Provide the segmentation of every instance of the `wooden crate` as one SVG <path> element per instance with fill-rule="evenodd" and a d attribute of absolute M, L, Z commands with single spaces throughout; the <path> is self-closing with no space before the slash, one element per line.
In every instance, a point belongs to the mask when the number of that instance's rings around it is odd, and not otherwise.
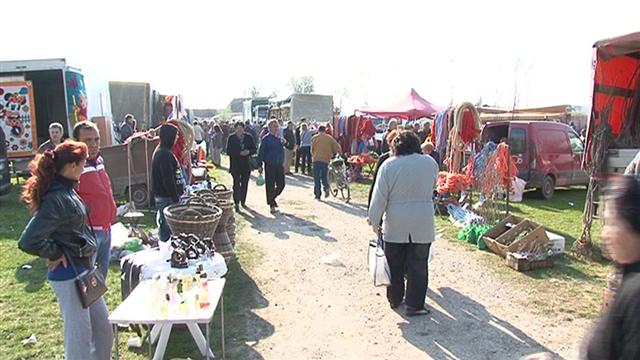
<path fill-rule="evenodd" d="M 524 220 L 523 218 L 514 215 L 510 215 L 505 217 L 501 222 L 489 230 L 484 236 L 489 238 L 495 240 L 513 227 L 506 226 L 510 224 L 516 225 Z"/>
<path fill-rule="evenodd" d="M 549 239 L 546 234 L 543 226 L 527 219 L 524 219 L 515 226 L 507 230 L 496 238 L 492 238 L 491 235 L 495 235 L 500 229 L 501 224 L 506 223 L 505 220 L 491 230 L 499 228 L 490 234 L 488 233 L 483 236 L 486 245 L 495 253 L 505 257 L 508 252 L 539 252 L 544 250 L 549 244 Z M 526 228 L 531 229 L 530 233 L 523 237 L 514 241 L 512 240 Z"/>
<path fill-rule="evenodd" d="M 543 260 L 530 260 L 525 257 L 520 256 L 516 253 L 508 252 L 506 258 L 506 262 L 508 266 L 516 270 L 521 272 L 534 270 L 544 268 L 552 267 L 554 263 L 553 258 L 549 257 Z"/>

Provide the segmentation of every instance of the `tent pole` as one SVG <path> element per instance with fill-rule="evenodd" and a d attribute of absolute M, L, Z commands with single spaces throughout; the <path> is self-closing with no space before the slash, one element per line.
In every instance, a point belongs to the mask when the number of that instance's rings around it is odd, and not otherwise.
<path fill-rule="evenodd" d="M 131 142 L 130 142 L 126 144 L 127 148 L 127 153 L 128 173 L 128 191 L 129 203 L 132 203 L 132 189 L 131 168 L 131 150 L 130 148 Z M 133 204 L 134 210 L 135 208 L 135 204 Z"/>
<path fill-rule="evenodd" d="M 151 193 L 151 188 L 150 177 L 148 153 L 148 139 L 144 137 L 145 147 L 145 152 L 146 172 L 146 176 L 147 184 L 146 182 L 148 196 L 147 197 L 147 207 L 150 208 L 151 203 L 150 199 Z"/>

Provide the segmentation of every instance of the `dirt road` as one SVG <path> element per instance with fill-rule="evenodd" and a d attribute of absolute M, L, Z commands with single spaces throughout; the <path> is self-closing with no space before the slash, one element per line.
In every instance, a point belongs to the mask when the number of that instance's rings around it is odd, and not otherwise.
<path fill-rule="evenodd" d="M 552 352 L 559 358 L 576 358 L 580 342 L 589 326 L 586 320 L 567 322 L 536 315 L 513 299 L 521 299 L 528 294 L 512 289 L 484 270 L 474 251 L 468 251 L 444 239 L 438 239 L 435 244 L 435 256 L 429 267 L 429 288 L 427 304 L 433 311 L 427 316 L 408 318 L 389 308 L 385 295 L 385 289 L 373 287 L 366 268 L 367 243 L 374 235 L 365 220 L 366 204 L 354 200 L 351 204 L 332 199 L 317 201 L 313 199 L 312 178 L 288 175 L 286 191 L 279 199 L 281 213 L 274 216 L 269 213 L 263 187 L 259 188 L 251 181 L 248 205 L 252 208 L 244 214 L 248 223 L 241 235 L 242 241 L 250 241 L 263 251 L 264 256 L 260 263 L 248 274 L 256 283 L 254 304 L 260 304 L 249 309 L 247 343 L 243 345 L 251 350 L 245 357 L 271 359 L 515 359 L 523 355 L 544 351 Z M 325 264 L 320 259 L 333 254 L 339 258 L 331 264 Z"/>

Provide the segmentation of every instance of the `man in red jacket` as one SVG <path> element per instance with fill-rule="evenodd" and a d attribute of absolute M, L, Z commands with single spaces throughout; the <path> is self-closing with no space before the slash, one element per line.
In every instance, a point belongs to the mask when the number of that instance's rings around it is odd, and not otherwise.
<path fill-rule="evenodd" d="M 89 214 L 89 225 L 93 230 L 96 236 L 97 244 L 96 262 L 106 281 L 110 257 L 111 243 L 111 237 L 110 233 L 111 225 L 116 219 L 116 208 L 110 180 L 105 168 L 102 158 L 99 154 L 100 148 L 100 135 L 97 126 L 89 121 L 82 121 L 75 124 L 72 135 L 74 139 L 85 143 L 89 150 L 88 158 L 76 190 L 84 202 Z"/>

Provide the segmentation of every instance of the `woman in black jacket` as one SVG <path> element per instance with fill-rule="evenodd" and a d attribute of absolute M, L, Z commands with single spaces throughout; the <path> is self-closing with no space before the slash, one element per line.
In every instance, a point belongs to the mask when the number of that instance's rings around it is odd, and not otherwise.
<path fill-rule="evenodd" d="M 82 174 L 88 153 L 86 145 L 79 142 L 67 141 L 35 158 L 31 163 L 32 175 L 25 184 L 22 194 L 22 199 L 32 212 L 32 217 L 21 235 L 18 245 L 21 250 L 32 255 L 48 259 L 48 278 L 58 301 L 64 321 L 64 346 L 66 359 L 110 359 L 113 334 L 108 321 L 108 311 L 103 297 L 96 301 L 88 309 L 83 308 L 75 282 L 77 275 L 95 266 L 92 256 L 96 251 L 96 240 L 89 231 L 87 225 L 87 214 L 84 204 L 74 188 Z"/>
<path fill-rule="evenodd" d="M 251 171 L 253 170 L 249 159 L 251 155 L 255 154 L 257 150 L 254 140 L 252 136 L 244 132 L 244 124 L 240 121 L 235 124 L 235 133 L 229 136 L 227 144 L 227 153 L 230 159 L 230 166 L 229 171 L 233 178 L 233 196 L 235 204 L 235 209 L 238 213 L 240 204 L 246 208 L 246 200 L 249 180 Z"/>

